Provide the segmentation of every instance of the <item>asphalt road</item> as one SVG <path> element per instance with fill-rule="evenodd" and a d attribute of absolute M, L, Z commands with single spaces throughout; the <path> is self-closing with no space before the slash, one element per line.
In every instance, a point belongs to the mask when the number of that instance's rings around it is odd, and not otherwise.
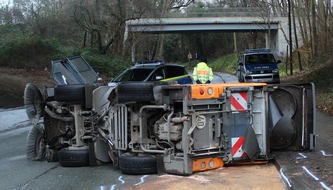
<path fill-rule="evenodd" d="M 316 121 L 317 126 L 316 128 L 317 140 L 316 149 L 312 151 L 289 151 L 273 152 L 276 156 L 276 164 L 279 170 L 280 174 L 283 178 L 289 188 L 289 189 L 302 190 L 332 190 L 333 188 L 333 121 L 333 117 L 326 114 L 317 109 L 316 116 L 317 116 Z"/>
<path fill-rule="evenodd" d="M 0 179 L 1 189 L 55 189 L 59 190 L 76 189 L 112 189 L 112 187 L 121 186 L 123 181 L 127 183 L 123 188 L 131 187 L 141 182 L 142 176 L 122 176 L 120 172 L 111 165 L 107 165 L 91 168 L 92 167 L 69 168 L 62 167 L 57 163 L 32 161 L 28 161 L 25 154 L 25 144 L 28 132 L 30 130 L 31 126 L 5 132 L 0 134 L 0 153 Z"/>

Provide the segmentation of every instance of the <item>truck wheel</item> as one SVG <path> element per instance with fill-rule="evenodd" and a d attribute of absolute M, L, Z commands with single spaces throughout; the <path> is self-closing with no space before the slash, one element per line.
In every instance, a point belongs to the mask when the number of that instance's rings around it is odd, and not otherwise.
<path fill-rule="evenodd" d="M 127 174 L 143 175 L 146 174 L 156 174 L 157 172 L 157 159 L 156 157 L 151 155 L 145 156 L 133 156 L 125 155 L 127 156 L 121 155 L 123 156 L 120 156 L 118 161 L 119 163 L 119 168 L 122 173 Z"/>
<path fill-rule="evenodd" d="M 43 160 L 45 159 L 46 151 L 46 146 L 44 136 L 44 125 L 42 124 L 38 124 L 34 126 L 33 127 L 29 132 L 27 139 L 26 150 L 28 160 L 39 161 Z"/>
<path fill-rule="evenodd" d="M 44 113 L 44 108 L 43 110 L 44 104 L 44 102 L 42 94 L 40 90 L 34 84 L 30 83 L 28 83 L 25 88 L 24 93 L 24 103 L 26 112 L 30 122 L 32 125 L 36 125 L 39 120 L 43 115 Z"/>
<path fill-rule="evenodd" d="M 85 85 L 59 85 L 54 88 L 54 99 L 59 102 L 72 103 L 84 103 L 85 101 Z"/>
<path fill-rule="evenodd" d="M 153 84 L 154 83 L 140 82 L 132 82 L 128 83 L 122 83 L 117 86 L 118 98 L 118 102 L 122 103 L 127 102 L 139 102 L 154 101 Z"/>
<path fill-rule="evenodd" d="M 58 157 L 60 165 L 64 167 L 76 167 L 89 166 L 89 150 L 87 149 L 78 149 L 72 150 L 66 149 L 62 149 L 58 151 Z"/>

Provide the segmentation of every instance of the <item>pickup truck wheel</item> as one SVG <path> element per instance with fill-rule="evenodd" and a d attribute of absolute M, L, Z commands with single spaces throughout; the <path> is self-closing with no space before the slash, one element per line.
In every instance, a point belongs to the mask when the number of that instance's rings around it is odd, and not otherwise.
<path fill-rule="evenodd" d="M 154 101 L 153 84 L 154 83 L 142 82 L 130 82 L 128 83 L 122 83 L 117 86 L 118 97 L 118 101 L 121 103 L 134 101 L 135 102 L 139 102 Z"/>
<path fill-rule="evenodd" d="M 28 160 L 39 161 L 43 160 L 45 159 L 46 151 L 46 146 L 44 136 L 44 125 L 42 124 L 38 124 L 34 126 L 33 127 L 29 132 L 27 139 L 26 150 Z"/>
<path fill-rule="evenodd" d="M 59 102 L 72 103 L 84 103 L 85 101 L 85 85 L 59 85 L 54 88 L 54 99 Z"/>
<path fill-rule="evenodd" d="M 41 92 L 34 84 L 30 83 L 28 83 L 25 88 L 24 93 L 24 103 L 26 112 L 30 122 L 32 125 L 36 125 L 39 120 L 44 114 L 44 108 L 43 110 L 44 104 L 43 97 Z"/>
<path fill-rule="evenodd" d="M 64 167 L 76 167 L 89 166 L 89 150 L 87 149 L 78 149 L 72 150 L 66 149 L 62 149 L 58 151 L 58 157 L 60 165 Z"/>
<path fill-rule="evenodd" d="M 148 174 L 156 174 L 157 172 L 157 159 L 156 157 L 151 155 L 145 156 L 133 156 L 125 155 L 127 156 L 121 155 L 123 156 L 120 156 L 118 161 L 119 163 L 119 168 L 122 173 L 127 174 L 141 175 Z"/>

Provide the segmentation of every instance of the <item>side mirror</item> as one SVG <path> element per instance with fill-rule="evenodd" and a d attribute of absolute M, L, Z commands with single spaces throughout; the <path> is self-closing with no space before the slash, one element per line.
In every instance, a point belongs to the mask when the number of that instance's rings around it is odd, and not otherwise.
<path fill-rule="evenodd" d="M 239 66 L 243 66 L 243 63 L 241 62 L 238 63 Z"/>
<path fill-rule="evenodd" d="M 281 60 L 277 60 L 277 64 L 281 63 Z"/>

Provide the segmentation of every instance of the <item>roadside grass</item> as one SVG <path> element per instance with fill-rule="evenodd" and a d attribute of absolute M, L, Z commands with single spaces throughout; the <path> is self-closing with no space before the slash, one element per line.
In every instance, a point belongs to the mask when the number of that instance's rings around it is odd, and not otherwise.
<path fill-rule="evenodd" d="M 208 60 L 208 66 L 210 66 L 212 68 L 213 72 L 223 72 L 231 74 L 235 74 L 236 73 L 238 58 L 239 54 L 229 54 L 222 57 L 212 60 Z M 196 65 L 199 62 L 196 60 L 191 60 L 191 62 L 181 63 L 189 70 L 193 70 L 193 69 Z"/>
<path fill-rule="evenodd" d="M 299 71 L 295 74 L 291 76 L 286 76 L 281 78 L 282 82 L 289 83 L 304 83 L 309 82 L 314 83 L 316 91 L 315 90 L 316 98 L 316 107 L 324 112 L 325 112 L 333 116 L 333 76 L 332 78 L 333 63 L 329 62 L 326 63 L 318 64 L 311 66 L 313 67 L 308 67 L 301 71 Z"/>

